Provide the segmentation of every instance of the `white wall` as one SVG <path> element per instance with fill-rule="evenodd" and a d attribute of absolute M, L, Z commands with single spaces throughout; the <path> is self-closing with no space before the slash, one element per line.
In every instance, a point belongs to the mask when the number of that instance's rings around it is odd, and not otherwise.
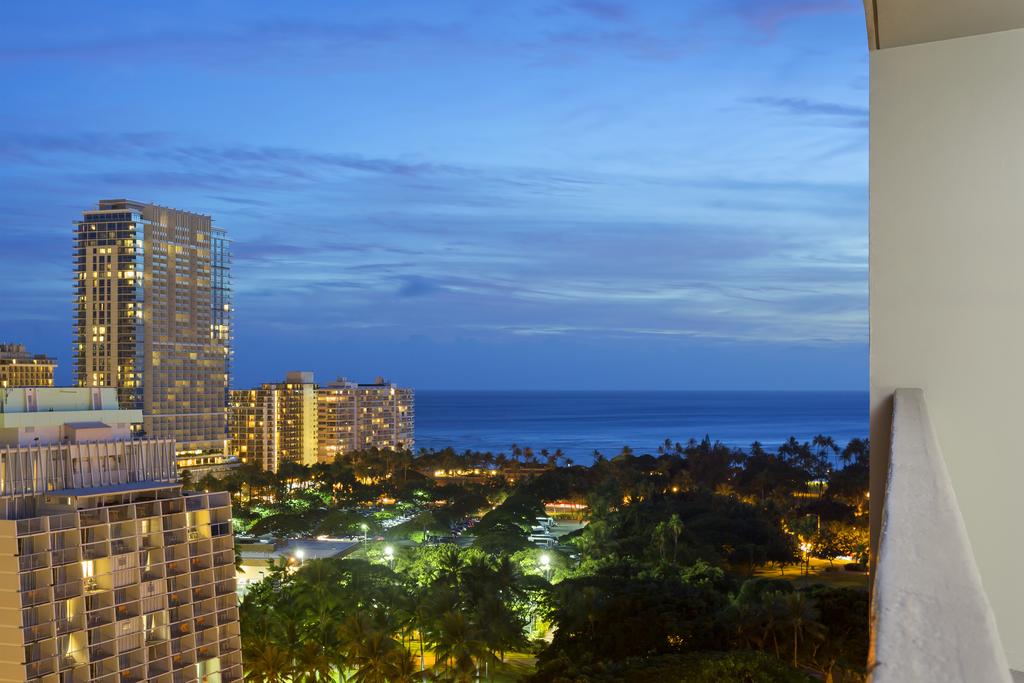
<path fill-rule="evenodd" d="M 888 442 L 888 415 L 890 394 L 897 387 L 922 387 L 1011 666 L 1024 670 L 1024 180 L 1024 29 L 875 51 L 871 59 L 871 126 L 870 293 L 871 297 L 872 507 L 880 505 Z M 874 524 L 882 519 L 878 509 L 872 510 Z"/>

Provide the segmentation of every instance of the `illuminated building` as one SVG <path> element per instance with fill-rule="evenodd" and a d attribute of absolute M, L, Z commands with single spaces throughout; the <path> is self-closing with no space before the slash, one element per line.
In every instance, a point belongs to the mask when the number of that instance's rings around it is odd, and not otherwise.
<path fill-rule="evenodd" d="M 0 676 L 1 680 L 121 683 L 128 680 L 167 683 L 242 681 L 242 671 L 230 502 L 228 493 L 185 493 L 177 480 L 174 444 L 170 438 L 132 438 L 131 425 L 142 419 L 141 411 L 120 409 L 114 388 L 11 388 L 0 395 L 0 621 Z"/>
<path fill-rule="evenodd" d="M 120 405 L 143 412 L 141 431 L 149 437 L 174 439 L 182 464 L 195 464 L 223 455 L 226 436 L 226 408 L 230 354 L 229 252 L 225 231 L 213 226 L 210 216 L 121 199 L 100 201 L 97 209 L 83 211 L 83 219 L 75 223 L 74 263 L 76 304 L 74 327 L 75 373 L 79 387 L 117 387 Z"/>
<path fill-rule="evenodd" d="M 229 404 L 229 452 L 244 462 L 257 464 L 263 469 L 276 472 L 281 463 L 289 461 L 310 465 L 317 462 L 317 410 L 316 389 L 311 372 L 289 372 L 284 382 L 264 384 L 252 390 L 231 390 Z"/>
<path fill-rule="evenodd" d="M 54 380 L 54 374 L 57 364 L 56 360 L 43 355 L 33 355 L 26 351 L 23 344 L 0 344 L 0 388 L 11 387 L 44 387 L 53 386 Z"/>
<path fill-rule="evenodd" d="M 414 446 L 414 389 L 399 387 L 379 377 L 374 384 L 359 384 L 340 379 L 328 386 L 320 388 L 317 393 L 318 415 L 318 451 L 320 461 L 329 462 L 350 451 L 370 448 L 391 449 L 403 448 L 411 450 Z"/>

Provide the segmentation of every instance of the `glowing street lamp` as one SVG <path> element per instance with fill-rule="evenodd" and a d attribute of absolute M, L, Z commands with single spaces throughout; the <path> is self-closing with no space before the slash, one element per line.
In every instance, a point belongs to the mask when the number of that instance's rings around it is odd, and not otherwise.
<path fill-rule="evenodd" d="M 393 571 L 394 563 L 394 548 L 390 545 L 384 547 L 384 555 L 389 564 L 389 568 Z"/>
<path fill-rule="evenodd" d="M 368 528 L 369 530 L 368 524 L 362 523 L 360 526 L 363 532 L 363 539 L 364 549 L 366 548 L 368 541 Z"/>
<path fill-rule="evenodd" d="M 301 566 L 303 562 L 304 558 L 304 551 L 301 547 L 295 551 L 295 557 L 299 565 Z"/>
<path fill-rule="evenodd" d="M 540 565 L 544 572 L 546 580 L 550 581 L 551 560 L 549 555 L 546 553 L 542 553 L 539 558 Z"/>

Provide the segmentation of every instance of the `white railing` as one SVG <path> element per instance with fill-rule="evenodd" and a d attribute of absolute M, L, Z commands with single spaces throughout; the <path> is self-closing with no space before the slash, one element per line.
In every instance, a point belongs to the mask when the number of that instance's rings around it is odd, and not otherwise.
<path fill-rule="evenodd" d="M 1011 676 L 993 614 L 983 587 L 963 520 L 928 414 L 922 390 L 902 389 L 895 392 L 890 460 L 872 602 L 871 683 L 948 682 L 1011 683 Z"/>

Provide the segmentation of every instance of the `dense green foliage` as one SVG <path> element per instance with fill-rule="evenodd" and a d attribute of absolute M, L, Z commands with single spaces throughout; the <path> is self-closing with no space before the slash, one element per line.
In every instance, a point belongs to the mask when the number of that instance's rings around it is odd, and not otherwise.
<path fill-rule="evenodd" d="M 237 525 L 254 533 L 293 535 L 357 533 L 364 524 L 385 535 L 394 559 L 385 559 L 382 543 L 372 543 L 346 559 L 307 560 L 301 567 L 279 565 L 249 591 L 242 604 L 243 646 L 249 681 L 352 681 L 472 680 L 492 678 L 509 652 L 536 652 L 535 683 L 671 680 L 686 681 L 807 681 L 809 671 L 836 681 L 861 680 L 867 647 L 867 607 L 865 590 L 792 583 L 806 557 L 866 559 L 867 443 L 855 440 L 841 453 L 832 440 L 821 436 L 808 445 L 792 440 L 771 454 L 755 443 L 747 453 L 711 442 L 666 443 L 656 455 L 635 455 L 627 449 L 610 460 L 598 454 L 592 466 L 554 466 L 527 480 L 509 464 L 537 461 L 525 448 L 511 459 L 475 453 L 369 454 L 307 469 L 293 466 L 275 476 L 242 469 L 227 483 L 240 509 Z M 586 504 L 584 525 L 562 537 L 558 549 L 538 550 L 526 538 L 550 500 Z M 441 468 L 465 470 L 500 465 L 510 468 L 503 475 L 442 486 L 421 474 Z M 455 543 L 423 544 L 425 535 L 449 536 L 452 525 L 473 515 L 480 521 Z M 386 529 L 388 517 L 402 511 L 407 522 Z M 838 453 L 844 466 L 832 471 L 828 455 Z"/>

